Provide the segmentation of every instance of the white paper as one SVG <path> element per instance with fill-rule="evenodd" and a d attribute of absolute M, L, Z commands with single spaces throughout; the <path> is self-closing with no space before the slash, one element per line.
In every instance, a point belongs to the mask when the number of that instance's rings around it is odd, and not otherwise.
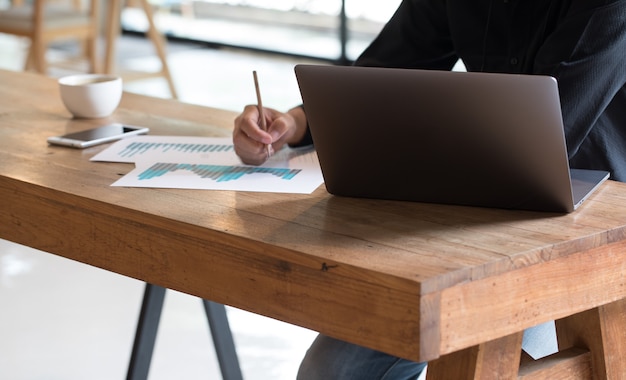
<path fill-rule="evenodd" d="M 90 159 L 94 161 L 136 163 L 134 169 L 111 186 L 134 187 L 249 191 L 309 194 L 324 182 L 316 153 L 311 149 L 295 149 L 285 148 L 279 151 L 264 164 L 260 166 L 243 165 L 235 153 L 231 138 L 190 137 L 170 136 L 138 136 L 120 140 Z"/>

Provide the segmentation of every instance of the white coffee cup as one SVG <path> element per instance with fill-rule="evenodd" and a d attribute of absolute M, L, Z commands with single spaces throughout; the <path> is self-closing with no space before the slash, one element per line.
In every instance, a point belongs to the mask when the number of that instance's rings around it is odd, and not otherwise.
<path fill-rule="evenodd" d="M 100 74 L 78 74 L 60 78 L 58 81 L 62 100 L 67 109 L 76 117 L 81 118 L 102 118 L 111 115 L 115 110 L 119 104 L 122 94 L 122 80 L 119 76 Z"/>

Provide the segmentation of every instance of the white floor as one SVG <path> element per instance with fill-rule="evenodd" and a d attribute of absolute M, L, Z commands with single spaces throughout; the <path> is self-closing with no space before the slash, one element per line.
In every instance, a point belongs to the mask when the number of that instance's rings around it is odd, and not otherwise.
<path fill-rule="evenodd" d="M 121 379 L 125 377 L 143 290 L 143 283 L 52 255 L 0 240 L 0 380 L 98 380 Z M 298 104 L 300 100 L 293 72 L 294 60 L 262 55 L 252 55 L 233 50 L 212 50 L 195 46 L 170 46 L 169 62 L 182 101 L 236 110 L 256 100 L 251 70 L 258 70 L 265 104 L 282 109 Z M 150 373 L 150 379 L 220 379 L 220 375 L 202 305 L 198 298 L 168 290 Z M 244 377 L 250 380 L 269 380 L 294 379 L 300 359 L 315 336 L 314 332 L 228 307 L 228 313 L 235 340 Z M 125 38 L 118 54 L 120 66 L 148 70 L 159 65 L 146 41 Z M 25 49 L 24 41 L 0 34 L 0 68 L 21 71 Z M 157 96 L 168 97 L 168 91 L 164 80 L 159 78 L 125 84 L 127 90 Z M 52 75 L 63 75 L 63 70 L 53 71 Z"/>

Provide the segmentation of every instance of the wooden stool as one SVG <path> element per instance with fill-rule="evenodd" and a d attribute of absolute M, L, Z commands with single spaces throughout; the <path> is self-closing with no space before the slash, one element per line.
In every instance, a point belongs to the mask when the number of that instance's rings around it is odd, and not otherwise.
<path fill-rule="evenodd" d="M 147 34 L 152 43 L 161 62 L 161 70 L 156 72 L 142 73 L 133 72 L 123 74 L 124 79 L 128 81 L 156 77 L 163 77 L 166 79 L 172 98 L 177 99 L 178 97 L 169 68 L 166 55 L 166 42 L 164 37 L 156 27 L 153 17 L 153 12 L 148 0 L 134 0 L 131 5 L 136 5 L 137 1 L 146 15 L 149 25 Z M 104 73 L 111 74 L 115 72 L 115 44 L 120 32 L 120 16 L 122 8 L 122 0 L 110 0 L 106 21 L 106 38 L 107 42 L 104 67 Z"/>
<path fill-rule="evenodd" d="M 30 46 L 25 65 L 25 70 L 34 70 L 43 74 L 47 74 L 48 66 L 45 56 L 49 44 L 54 41 L 63 40 L 76 40 L 83 43 L 84 57 L 89 61 L 89 72 L 97 72 L 99 68 L 96 52 L 97 48 L 99 11 L 99 0 L 90 0 L 88 9 L 82 9 L 81 1 L 73 0 L 71 4 L 49 4 L 54 1 L 34 0 L 33 5 L 22 5 L 22 1 L 14 1 L 11 8 L 0 12 L 0 32 L 30 38 Z"/>

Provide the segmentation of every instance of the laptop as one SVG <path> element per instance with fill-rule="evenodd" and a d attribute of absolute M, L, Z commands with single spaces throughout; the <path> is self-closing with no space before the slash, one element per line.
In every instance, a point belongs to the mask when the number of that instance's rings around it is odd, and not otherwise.
<path fill-rule="evenodd" d="M 605 171 L 569 169 L 557 82 L 550 76 L 482 73 L 323 65 L 296 65 L 295 72 L 328 193 L 342 196 L 567 213 L 576 209 L 610 174 Z"/>

